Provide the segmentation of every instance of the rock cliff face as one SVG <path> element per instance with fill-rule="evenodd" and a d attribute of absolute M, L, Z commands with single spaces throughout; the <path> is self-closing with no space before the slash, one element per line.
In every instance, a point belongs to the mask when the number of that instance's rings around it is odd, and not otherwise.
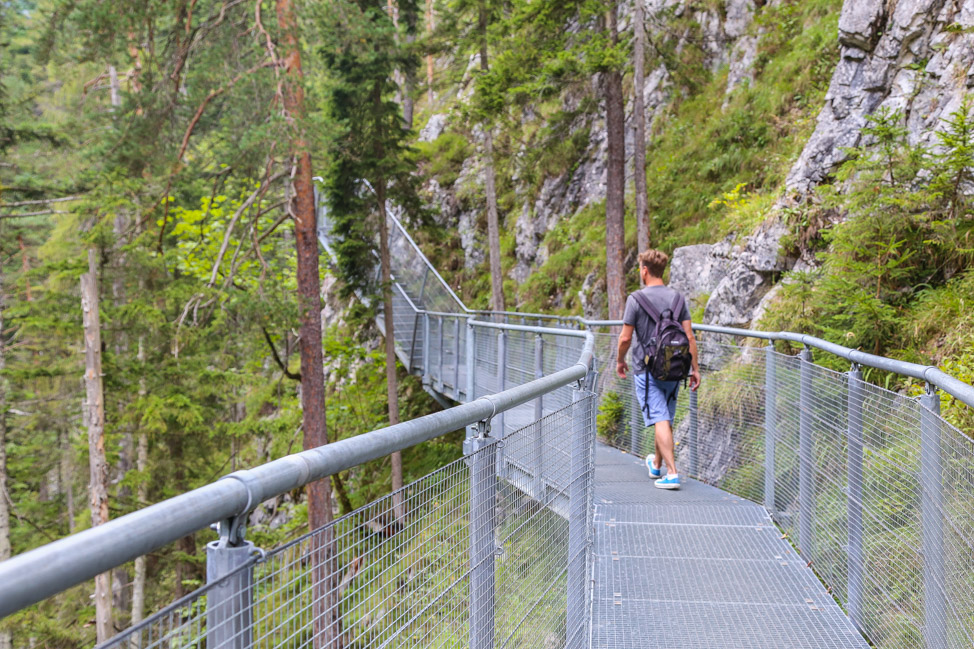
<path fill-rule="evenodd" d="M 974 83 L 974 3 L 944 0 L 845 0 L 840 18 L 838 36 L 841 54 L 814 131 L 785 181 L 789 195 L 782 202 L 802 202 L 845 160 L 845 149 L 859 145 L 863 126 L 867 125 L 867 116 L 884 107 L 902 112 L 911 140 L 932 144 L 941 120 L 957 109 Z M 782 272 L 794 268 L 798 260 L 782 257 L 779 251 L 781 238 L 789 232 L 779 215 L 773 213 L 767 222 L 739 245 L 730 247 L 724 242 L 676 250 L 671 271 L 681 289 L 694 296 L 709 295 L 703 321 L 719 325 L 747 327 L 758 321 L 773 294 L 773 283 Z"/>
<path fill-rule="evenodd" d="M 548 258 L 548 253 L 543 244 L 544 237 L 560 221 L 575 214 L 584 207 L 604 199 L 606 191 L 606 131 L 601 109 L 596 117 L 583 113 L 569 130 L 588 132 L 588 143 L 580 159 L 567 174 L 545 178 L 536 197 L 524 200 L 519 210 L 508 216 L 507 226 L 514 229 L 516 264 L 511 273 L 513 279 L 521 283 Z M 706 65 L 715 71 L 725 64 L 729 67 L 727 93 L 748 80 L 756 52 L 757 37 L 746 35 L 755 10 L 755 0 L 726 0 L 723 7 L 694 8 L 701 4 L 686 0 L 647 0 L 647 15 L 669 12 L 674 16 L 696 22 L 704 32 L 699 38 L 688 33 L 677 41 L 676 50 L 702 47 Z M 479 162 L 472 158 L 466 162 L 453 188 L 434 186 L 426 187 L 444 223 L 459 228 L 466 268 L 474 268 L 484 261 L 483 239 L 475 234 L 476 210 L 464 211 L 455 195 L 465 182 L 481 183 Z M 663 64 L 647 71 L 644 92 L 647 133 L 671 101 L 671 71 Z M 448 119 L 442 114 L 434 114 L 420 132 L 420 141 L 432 141 L 444 131 Z M 627 168 L 631 178 L 631 159 L 633 130 L 631 101 L 626 110 Z M 620 3 L 620 31 L 630 30 L 632 0 Z M 568 94 L 563 100 L 566 111 L 577 108 L 580 97 Z M 591 94 L 599 95 L 599 79 L 591 80 Z M 462 86 L 457 94 L 460 101 L 469 94 L 469 89 Z M 469 65 L 479 65 L 475 57 Z M 652 24 L 646 27 L 652 33 Z"/>
<path fill-rule="evenodd" d="M 604 119 L 586 118 L 574 127 L 589 131 L 588 145 L 581 161 L 570 174 L 546 179 L 538 197 L 533 203 L 525 203 L 516 221 L 516 245 L 517 263 L 512 274 L 521 283 L 548 257 L 543 245 L 544 236 L 562 219 L 593 203 L 604 200 L 606 191 L 606 166 L 607 145 Z M 755 8 L 754 0 L 727 0 L 722 8 L 690 9 L 697 4 L 684 0 L 648 0 L 647 15 L 653 15 L 668 9 L 677 17 L 691 18 L 702 27 L 703 33 L 697 44 L 703 48 L 707 66 L 714 70 L 729 65 L 727 93 L 748 79 L 756 51 L 756 38 L 745 35 L 751 22 Z M 655 122 L 671 101 L 671 72 L 664 64 L 647 71 L 644 89 L 646 128 L 649 133 Z M 634 126 L 630 101 L 626 111 L 627 173 L 631 176 Z M 620 4 L 621 31 L 628 31 L 632 7 L 630 2 Z M 676 46 L 677 51 L 694 45 L 692 36 L 681 37 Z M 600 313 L 585 314 L 600 318 Z"/>
<path fill-rule="evenodd" d="M 974 84 L 974 0 L 844 0 L 836 34 L 840 55 L 813 131 L 788 173 L 782 198 L 763 224 L 751 233 L 738 233 L 737 237 L 676 250 L 671 268 L 671 282 L 689 295 L 695 307 L 703 305 L 705 322 L 730 326 L 754 325 L 774 295 L 774 286 L 784 272 L 815 261 L 783 257 L 780 252 L 782 238 L 791 232 L 781 209 L 804 202 L 844 159 L 844 149 L 858 145 L 868 116 L 883 107 L 901 111 L 912 139 L 931 143 L 942 119 L 956 109 Z M 510 276 L 521 284 L 549 258 L 544 237 L 562 220 L 606 196 L 606 135 L 600 110 L 593 114 L 581 112 L 570 131 L 588 133 L 585 151 L 567 173 L 543 179 L 539 191 L 530 196 L 524 187 L 515 186 L 515 194 L 523 200 L 506 216 L 506 227 L 513 232 L 516 262 Z M 647 16 L 661 12 L 700 26 L 696 35 L 677 36 L 676 53 L 691 48 L 714 71 L 727 66 L 727 92 L 751 81 L 761 35 L 771 26 L 753 24 L 757 8 L 783 6 L 782 0 L 726 0 L 721 3 L 702 3 L 689 0 L 647 0 Z M 428 187 L 445 225 L 459 229 L 467 269 L 472 269 L 485 261 L 478 206 L 467 207 L 457 197 L 460 187 L 481 185 L 479 156 L 465 160 L 454 187 Z M 647 132 L 674 101 L 676 71 L 661 65 L 647 71 L 645 96 Z M 604 280 L 590 274 L 579 293 L 586 317 L 604 316 Z M 437 113 L 422 130 L 421 140 L 435 140 L 447 127 L 448 117 Z M 620 4 L 620 30 L 630 29 L 631 1 Z M 627 151 L 632 151 L 631 107 L 627 107 Z M 577 107 L 580 97 L 569 95 L 562 99 L 566 111 Z M 591 79 L 591 94 L 598 97 L 598 79 Z M 458 98 L 469 96 L 469 89 L 460 88 Z M 654 25 L 646 25 L 652 40 Z M 539 118 L 528 112 L 525 121 Z"/>
<path fill-rule="evenodd" d="M 930 141 L 941 120 L 959 107 L 963 97 L 974 84 L 971 68 L 974 61 L 974 4 L 960 0 L 846 0 L 840 17 L 838 38 L 841 48 L 841 56 L 815 130 L 788 177 L 787 186 L 797 194 L 806 193 L 823 180 L 844 157 L 843 148 L 857 145 L 867 116 L 884 107 L 902 111 L 912 138 Z"/>

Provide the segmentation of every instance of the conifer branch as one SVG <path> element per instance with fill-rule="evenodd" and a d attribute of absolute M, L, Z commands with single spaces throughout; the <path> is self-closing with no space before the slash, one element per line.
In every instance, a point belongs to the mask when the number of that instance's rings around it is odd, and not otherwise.
<path fill-rule="evenodd" d="M 301 372 L 295 373 L 290 372 L 280 357 L 276 348 L 266 328 L 262 326 L 261 329 L 263 333 L 265 340 L 270 348 L 273 358 L 286 377 L 301 382 Z"/>

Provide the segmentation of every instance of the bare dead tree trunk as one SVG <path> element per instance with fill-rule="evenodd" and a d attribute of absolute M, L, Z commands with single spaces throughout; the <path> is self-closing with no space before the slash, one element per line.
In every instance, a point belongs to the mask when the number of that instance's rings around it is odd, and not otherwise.
<path fill-rule="evenodd" d="M 121 104 L 120 91 L 120 83 L 117 71 L 114 65 L 109 65 L 108 69 L 110 85 L 110 103 L 113 109 L 119 107 Z"/>
<path fill-rule="evenodd" d="M 616 69 L 605 73 L 603 78 L 606 101 L 607 155 L 606 232 L 606 272 L 609 319 L 622 319 L 625 304 L 624 259 L 624 220 L 625 140 L 624 107 L 621 72 Z M 613 46 L 617 41 L 617 7 L 614 1 L 606 15 L 606 26 Z"/>
<path fill-rule="evenodd" d="M 426 54 L 426 61 L 427 85 L 427 94 L 428 102 L 431 106 L 435 99 L 435 95 L 433 87 L 434 81 L 434 62 L 432 54 Z M 433 0 L 426 0 L 426 31 L 428 36 L 432 34 L 435 29 L 435 18 L 433 8 Z"/>
<path fill-rule="evenodd" d="M 411 130 L 414 124 L 414 119 L 415 101 L 414 96 L 416 85 L 416 70 L 412 65 L 408 65 L 404 73 L 403 94 L 403 121 L 406 129 Z M 407 12 L 406 19 L 407 28 L 406 37 L 406 42 L 407 46 L 411 46 L 415 41 L 417 23 L 415 7 Z"/>
<path fill-rule="evenodd" d="M 85 372 L 84 379 L 86 390 L 85 417 L 88 428 L 89 466 L 89 502 L 93 527 L 107 522 L 109 518 L 108 497 L 108 468 L 105 451 L 104 427 L 105 421 L 102 371 L 98 281 L 95 249 L 88 248 L 88 272 L 81 276 L 81 293 L 85 346 Z M 95 577 L 96 635 L 98 644 L 105 642 L 113 635 L 111 589 L 111 574 L 106 572 Z"/>
<path fill-rule="evenodd" d="M 72 460 L 70 428 L 66 428 L 60 432 L 59 439 L 59 446 L 61 454 L 60 461 L 60 468 L 61 480 L 64 487 L 66 502 L 66 512 L 68 528 L 69 533 L 75 533 L 75 519 L 74 482 L 74 465 Z"/>
<path fill-rule="evenodd" d="M 26 302 L 32 302 L 32 293 L 29 274 L 30 269 L 30 265 L 26 247 L 24 243 L 22 235 L 18 234 L 18 244 L 21 252 L 22 262 L 22 273 L 25 283 Z"/>
<path fill-rule="evenodd" d="M 386 186 L 384 178 L 377 178 L 374 185 L 378 207 L 380 242 L 380 266 L 383 300 L 383 314 L 385 334 L 387 396 L 389 424 L 394 425 L 400 422 L 398 399 L 398 380 L 396 364 L 394 324 L 392 297 L 391 257 L 389 247 L 389 234 L 386 207 Z M 400 491 L 403 486 L 403 469 L 401 452 L 397 451 L 390 455 L 391 467 L 391 483 L 394 512 L 397 520 L 402 520 L 405 515 Z M 381 85 L 376 81 L 373 92 L 373 106 L 377 116 L 381 110 Z M 382 134 L 378 132 L 375 143 L 375 153 L 378 160 L 384 156 L 382 141 Z"/>
<path fill-rule="evenodd" d="M 303 448 L 310 449 L 327 444 L 323 357 L 322 350 L 320 289 L 316 219 L 309 148 L 304 133 L 304 102 L 303 75 L 297 24 L 291 0 L 276 0 L 277 17 L 283 43 L 282 51 L 286 62 L 284 104 L 292 129 L 290 148 L 296 167 L 293 183 L 293 195 L 289 207 L 295 222 L 295 238 L 297 254 L 297 277 L 300 323 L 301 392 L 303 425 Z M 312 537 L 313 648 L 318 649 L 341 649 L 341 623 L 338 592 L 338 573 L 335 553 L 330 480 L 318 480 L 307 486 L 309 527 L 312 531 L 321 530 Z"/>
<path fill-rule="evenodd" d="M 633 79 L 634 87 L 633 121 L 634 127 L 634 184 L 638 250 L 641 252 L 649 249 L 651 240 L 647 209 L 646 162 L 646 133 L 644 95 L 645 79 L 645 0 L 635 0 L 634 25 L 634 75 Z"/>
<path fill-rule="evenodd" d="M 398 381 L 396 361 L 392 300 L 391 271 L 391 258 L 389 248 L 389 234 L 385 206 L 385 181 L 378 181 L 375 187 L 379 203 L 380 239 L 380 260 L 383 289 L 383 307 L 384 313 L 387 392 L 389 424 L 394 425 L 400 422 L 398 399 Z M 401 452 L 396 451 L 391 456 L 391 476 L 394 508 L 397 519 L 403 519 L 404 513 L 400 491 L 403 486 L 403 469 Z"/>
<path fill-rule="evenodd" d="M 131 610 L 131 626 L 141 622 L 144 616 L 146 574 L 146 556 L 137 557 L 134 563 L 134 569 Z M 139 432 L 137 445 L 136 460 L 136 469 L 143 478 L 148 465 L 148 436 L 144 430 Z M 137 506 L 142 507 L 147 505 L 148 496 L 146 480 L 141 479 L 137 488 Z M 143 369 L 145 365 L 145 358 L 144 337 L 140 336 L 138 342 L 137 360 Z M 138 394 L 141 401 L 147 394 L 146 384 L 144 376 L 140 377 Z M 138 638 L 132 637 L 133 649 L 137 649 Z"/>
<path fill-rule="evenodd" d="M 115 463 L 112 480 L 120 485 L 116 494 L 119 501 L 126 502 L 131 496 L 131 490 L 123 480 L 126 474 L 133 468 L 134 438 L 132 427 L 126 425 L 123 431 L 117 462 Z M 113 306 L 117 308 L 123 304 L 125 293 L 124 279 L 121 270 L 125 263 L 125 255 L 121 243 L 128 225 L 128 218 L 123 214 L 117 214 L 113 221 L 113 232 L 116 238 L 117 248 L 112 251 L 117 263 L 117 271 L 113 273 L 111 290 Z M 119 566 L 112 571 L 113 609 L 119 612 L 129 610 L 130 576 L 127 566 Z M 114 331 L 113 340 L 113 347 L 115 358 L 120 359 L 128 352 L 128 340 L 125 330 Z M 124 407 L 120 400 L 117 404 L 118 414 L 121 415 Z"/>
<path fill-rule="evenodd" d="M 3 287 L 3 270 L 0 264 L 0 562 L 10 558 L 12 550 L 11 545 L 10 510 L 12 503 L 9 496 L 6 455 L 6 439 L 7 435 L 6 414 L 8 406 L 7 399 L 7 381 L 4 374 L 6 358 L 6 352 L 5 341 L 3 337 L 3 318 L 6 305 Z M 0 649 L 12 649 L 12 632 L 8 630 L 0 630 Z"/>
<path fill-rule="evenodd" d="M 491 308 L 496 311 L 505 311 L 505 302 L 503 288 L 503 274 L 501 266 L 499 243 L 499 221 L 496 191 L 492 133 L 491 125 L 485 121 L 484 126 L 484 167 L 487 210 L 489 259 L 491 279 Z M 480 64 L 483 74 L 489 72 L 488 48 L 487 36 L 488 20 L 486 2 L 481 0 L 479 8 L 480 53 Z"/>

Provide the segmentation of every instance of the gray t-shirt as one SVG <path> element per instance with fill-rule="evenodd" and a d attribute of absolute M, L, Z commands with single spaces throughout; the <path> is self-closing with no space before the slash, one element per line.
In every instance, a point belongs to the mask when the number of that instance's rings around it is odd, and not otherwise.
<path fill-rule="evenodd" d="M 649 337 L 655 327 L 655 322 L 630 294 L 627 298 L 623 319 L 623 324 L 634 326 L 636 338 L 642 343 L 642 337 Z M 660 313 L 671 308 L 678 291 L 667 286 L 659 285 L 655 286 L 648 286 L 641 289 L 651 303 Z M 646 371 L 643 361 L 639 354 L 632 354 L 633 371 L 638 374 Z M 682 310 L 676 319 L 680 323 L 691 319 L 690 313 L 685 299 L 684 298 Z"/>

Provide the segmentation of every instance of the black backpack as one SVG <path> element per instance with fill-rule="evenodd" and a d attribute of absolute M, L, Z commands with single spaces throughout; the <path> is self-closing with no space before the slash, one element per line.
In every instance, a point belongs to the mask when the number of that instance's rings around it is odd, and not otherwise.
<path fill-rule="evenodd" d="M 676 320 L 683 311 L 683 296 L 677 293 L 672 305 L 661 314 L 640 289 L 632 294 L 636 301 L 655 323 L 649 339 L 645 340 L 637 334 L 637 349 L 642 355 L 643 361 L 648 373 L 657 380 L 668 381 L 681 380 L 686 381 L 692 366 L 692 357 L 689 346 L 689 339 L 681 324 Z"/>

